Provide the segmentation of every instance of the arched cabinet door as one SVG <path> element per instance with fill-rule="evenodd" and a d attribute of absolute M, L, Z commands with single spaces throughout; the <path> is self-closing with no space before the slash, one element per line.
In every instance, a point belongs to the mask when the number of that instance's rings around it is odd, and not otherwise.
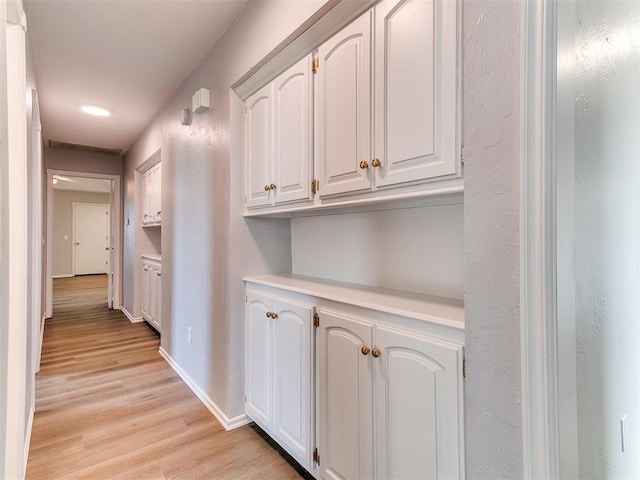
<path fill-rule="evenodd" d="M 273 153 L 272 137 L 273 123 L 273 85 L 270 83 L 248 98 L 245 103 L 245 134 L 246 202 L 246 207 L 256 207 L 272 204 L 271 190 L 264 187 L 272 183 L 272 178 L 271 168 Z"/>
<path fill-rule="evenodd" d="M 424 478 L 435 479 L 463 478 L 461 445 L 463 420 L 462 413 L 462 370 L 463 346 L 446 341 L 385 326 L 376 326 L 375 343 L 380 353 L 375 360 L 375 391 L 377 411 L 375 415 L 377 428 L 376 455 L 377 479 L 420 479 Z"/>
<path fill-rule="evenodd" d="M 245 324 L 245 410 L 248 416 L 265 428 L 272 428 L 274 411 L 273 398 L 274 344 L 273 340 L 274 334 L 274 319 L 267 315 L 272 309 L 273 300 L 269 296 L 247 289 L 247 300 Z"/>
<path fill-rule="evenodd" d="M 320 328 L 317 334 L 318 378 L 318 410 L 320 465 L 320 474 L 325 480 L 352 479 L 369 479 L 373 476 L 372 397 L 372 358 L 369 353 L 363 354 L 363 346 L 370 350 L 373 330 L 372 324 L 362 319 L 351 317 L 343 313 L 320 309 Z"/>
<path fill-rule="evenodd" d="M 316 132 L 315 139 L 317 156 L 316 160 L 321 184 L 319 193 L 321 197 L 362 190 L 370 190 L 372 185 L 371 168 L 359 165 L 363 161 L 369 164 L 371 160 L 371 131 L 372 127 L 371 108 L 371 35 L 373 11 L 369 11 L 318 48 L 319 65 L 316 77 Z"/>
<path fill-rule="evenodd" d="M 376 6 L 374 95 L 375 109 L 375 155 L 380 165 L 374 169 L 376 188 L 457 174 L 461 170 L 457 142 L 458 102 L 457 60 L 458 56 L 457 2 L 453 0 L 384 0 Z"/>

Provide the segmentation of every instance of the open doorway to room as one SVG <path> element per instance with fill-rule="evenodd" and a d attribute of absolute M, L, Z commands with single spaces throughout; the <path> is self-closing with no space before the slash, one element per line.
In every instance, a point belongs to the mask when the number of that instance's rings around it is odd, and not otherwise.
<path fill-rule="evenodd" d="M 46 318 L 53 316 L 53 303 L 56 292 L 90 289 L 95 299 L 107 309 L 120 309 L 120 247 L 119 243 L 120 181 L 119 176 L 47 170 L 47 207 Z"/>

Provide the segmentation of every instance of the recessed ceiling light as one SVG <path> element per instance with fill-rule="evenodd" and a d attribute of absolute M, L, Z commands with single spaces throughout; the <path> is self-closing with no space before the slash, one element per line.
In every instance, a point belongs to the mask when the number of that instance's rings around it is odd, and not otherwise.
<path fill-rule="evenodd" d="M 100 107 L 94 106 L 83 106 L 82 105 L 81 110 L 85 113 L 96 116 L 108 116 L 112 113 L 108 110 Z"/>

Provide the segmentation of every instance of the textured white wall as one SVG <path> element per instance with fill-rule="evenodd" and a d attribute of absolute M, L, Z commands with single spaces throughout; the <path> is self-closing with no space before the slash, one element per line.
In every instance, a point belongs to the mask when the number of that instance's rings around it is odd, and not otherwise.
<path fill-rule="evenodd" d="M 639 304 L 640 280 L 640 199 L 638 193 L 640 182 L 640 134 L 640 4 L 636 2 L 576 2 L 575 37 L 575 219 L 577 396 L 579 463 L 579 478 L 637 478 L 640 473 L 640 379 L 637 373 L 639 364 L 637 351 L 640 340 Z M 621 451 L 620 419 L 626 414 L 630 441 L 625 452 Z"/>
<path fill-rule="evenodd" d="M 242 105 L 229 87 L 323 5 L 324 1 L 270 0 L 251 2 L 182 85 L 125 156 L 125 218 L 134 218 L 138 202 L 135 196 L 134 169 L 162 146 L 163 177 L 163 219 L 162 234 L 163 280 L 163 317 L 162 346 L 183 369 L 229 418 L 244 413 L 243 394 L 244 288 L 242 277 L 249 274 L 284 272 L 292 270 L 289 221 L 267 220 L 244 220 L 241 215 L 244 200 L 243 171 Z M 131 312 L 140 310 L 136 300 L 141 285 L 137 277 L 141 230 L 137 220 L 124 229 L 124 256 L 125 307 Z M 210 88 L 213 108 L 204 114 L 194 116 L 192 126 L 180 126 L 178 119 L 180 109 L 191 106 L 191 96 L 200 87 Z M 193 344 L 188 346 L 186 339 L 187 325 L 193 328 Z"/>
<path fill-rule="evenodd" d="M 395 289 L 463 299 L 463 204 L 350 214 L 329 215 L 316 217 L 292 219 L 291 226 L 293 272 L 298 274 Z"/>
<path fill-rule="evenodd" d="M 466 474 L 469 479 L 515 479 L 523 477 L 521 412 L 519 277 L 519 163 L 520 2 L 512 1 L 475 0 L 464 2 L 464 111 L 463 134 L 465 153 L 465 212 L 464 216 L 465 262 L 466 357 L 467 361 L 466 398 Z"/>

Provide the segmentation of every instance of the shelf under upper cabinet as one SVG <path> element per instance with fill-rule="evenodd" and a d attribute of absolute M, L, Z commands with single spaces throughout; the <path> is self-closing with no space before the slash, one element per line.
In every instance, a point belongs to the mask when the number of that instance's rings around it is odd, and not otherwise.
<path fill-rule="evenodd" d="M 141 257 L 147 259 L 156 261 L 161 262 L 162 260 L 161 254 L 142 254 Z"/>
<path fill-rule="evenodd" d="M 449 326 L 460 329 L 464 329 L 464 304 L 463 300 L 414 293 L 409 292 L 368 286 L 344 282 L 340 282 L 292 274 L 283 274 L 279 275 L 266 275 L 250 276 L 243 278 L 246 282 L 284 289 L 298 293 L 366 308 L 397 315 Z"/>

